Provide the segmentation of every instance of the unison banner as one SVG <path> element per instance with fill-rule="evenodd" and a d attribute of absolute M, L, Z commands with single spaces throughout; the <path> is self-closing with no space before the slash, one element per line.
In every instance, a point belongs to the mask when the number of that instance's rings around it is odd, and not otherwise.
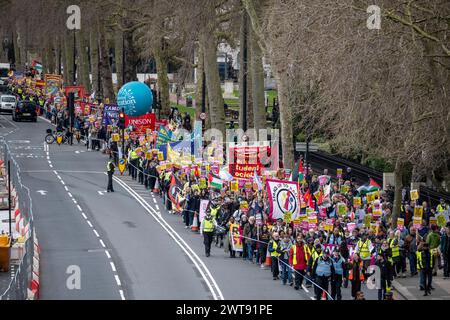
<path fill-rule="evenodd" d="M 270 215 L 272 219 L 284 219 L 285 214 L 289 212 L 291 213 L 293 218 L 296 218 L 300 212 L 299 195 L 299 191 L 298 184 L 295 182 L 276 180 L 267 179 L 266 184 L 269 196 L 270 210 L 271 214 Z"/>

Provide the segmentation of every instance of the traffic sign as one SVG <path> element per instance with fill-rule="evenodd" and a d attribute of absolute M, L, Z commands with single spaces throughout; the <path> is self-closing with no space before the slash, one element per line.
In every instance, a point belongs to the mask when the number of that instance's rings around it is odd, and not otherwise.
<path fill-rule="evenodd" d="M 306 143 L 296 143 L 296 151 L 299 152 L 306 152 Z M 310 143 L 309 146 L 309 151 L 312 152 L 317 152 L 319 148 L 318 144 L 312 143 Z"/>
<path fill-rule="evenodd" d="M 206 120 L 207 115 L 205 114 L 207 113 L 201 113 L 199 117 L 200 117 L 201 120 Z"/>

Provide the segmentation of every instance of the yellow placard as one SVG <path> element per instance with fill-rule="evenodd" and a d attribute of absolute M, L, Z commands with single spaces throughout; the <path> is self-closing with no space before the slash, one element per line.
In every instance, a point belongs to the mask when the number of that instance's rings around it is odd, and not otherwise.
<path fill-rule="evenodd" d="M 350 188 L 348 185 L 342 185 L 340 191 L 341 193 L 345 194 L 349 192 Z"/>
<path fill-rule="evenodd" d="M 370 226 L 370 230 L 371 230 L 376 234 L 378 234 L 379 230 L 379 224 L 377 223 L 371 223 Z"/>
<path fill-rule="evenodd" d="M 230 190 L 233 192 L 237 192 L 239 189 L 239 185 L 238 181 L 231 181 L 230 184 Z"/>
<path fill-rule="evenodd" d="M 58 145 L 60 145 L 61 144 L 63 140 L 63 136 L 61 135 L 57 135 L 57 136 L 56 140 Z"/>
<path fill-rule="evenodd" d="M 127 141 L 131 138 L 130 137 L 129 134 L 124 134 L 124 140 Z"/>
<path fill-rule="evenodd" d="M 343 216 L 346 214 L 347 210 L 347 205 L 346 207 L 345 203 L 338 203 L 337 206 L 338 215 Z"/>
<path fill-rule="evenodd" d="M 373 214 L 372 218 L 380 218 L 382 215 L 382 210 L 380 209 L 375 209 L 377 210 L 373 210 Z"/>
<path fill-rule="evenodd" d="M 411 200 L 417 200 L 419 199 L 419 195 L 418 190 L 415 189 L 410 191 L 410 196 Z"/>
<path fill-rule="evenodd" d="M 354 197 L 353 200 L 353 205 L 354 207 L 361 206 L 361 197 Z"/>
<path fill-rule="evenodd" d="M 397 221 L 397 228 L 402 229 L 404 226 L 404 218 L 398 218 Z"/>
<path fill-rule="evenodd" d="M 364 226 L 367 228 L 369 228 L 372 220 L 372 215 L 370 214 L 366 214 L 364 217 Z"/>
<path fill-rule="evenodd" d="M 323 229 L 326 231 L 331 231 L 329 232 L 333 231 L 333 226 L 334 228 L 333 224 L 325 223 L 323 225 Z"/>
<path fill-rule="evenodd" d="M 292 213 L 288 211 L 288 212 L 285 213 L 284 218 L 284 222 L 289 223 L 292 221 Z"/>
<path fill-rule="evenodd" d="M 418 217 L 413 217 L 413 225 L 420 226 L 422 223 L 422 218 Z"/>
<path fill-rule="evenodd" d="M 158 154 L 158 159 L 159 161 L 163 161 L 164 160 L 164 156 L 163 152 L 159 151 Z"/>
<path fill-rule="evenodd" d="M 152 153 L 148 152 L 146 153 L 145 154 L 145 159 L 147 160 L 151 160 L 152 158 Z"/>
<path fill-rule="evenodd" d="M 375 201 L 375 196 L 374 192 L 370 192 L 372 193 L 367 193 L 366 198 L 368 203 L 371 203 Z"/>
<path fill-rule="evenodd" d="M 114 135 L 113 133 L 111 137 L 113 142 L 119 142 L 120 140 L 120 135 L 116 133 Z"/>
<path fill-rule="evenodd" d="M 437 224 L 437 218 L 435 217 L 430 217 L 429 220 L 429 225 L 435 224 L 436 226 Z"/>
<path fill-rule="evenodd" d="M 438 214 L 436 217 L 437 221 L 437 225 L 440 227 L 445 227 L 446 223 L 446 219 L 444 214 Z"/>
<path fill-rule="evenodd" d="M 313 212 L 314 212 L 314 209 L 312 208 L 308 208 L 310 207 L 306 208 L 306 215 L 308 215 Z"/>
<path fill-rule="evenodd" d="M 421 206 L 415 206 L 414 209 L 414 216 L 415 218 L 419 218 L 422 219 L 423 217 L 423 207 Z"/>
<path fill-rule="evenodd" d="M 301 221 L 299 222 L 307 221 L 308 218 L 306 214 L 302 214 L 298 216 L 298 219 Z"/>
<path fill-rule="evenodd" d="M 205 189 L 207 188 L 206 179 L 204 178 L 200 178 L 199 181 L 199 188 L 201 189 Z"/>

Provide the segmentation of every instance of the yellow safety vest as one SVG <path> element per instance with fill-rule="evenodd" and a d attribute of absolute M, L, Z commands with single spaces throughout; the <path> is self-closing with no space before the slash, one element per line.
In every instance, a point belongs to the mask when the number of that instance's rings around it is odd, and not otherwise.
<path fill-rule="evenodd" d="M 422 270 L 424 266 L 423 265 L 423 256 L 422 258 L 423 251 L 418 251 L 416 252 L 417 262 L 417 268 L 418 270 Z M 430 268 L 433 268 L 433 257 L 430 252 Z"/>
<path fill-rule="evenodd" d="M 211 208 L 211 214 L 215 219 L 217 216 L 218 212 L 218 208 Z"/>
<path fill-rule="evenodd" d="M 111 171 L 110 170 L 110 165 L 113 163 L 111 161 L 107 163 L 107 172 Z M 115 171 L 115 167 L 114 166 L 112 171 Z"/>
<path fill-rule="evenodd" d="M 20 87 L 18 90 L 19 95 L 20 93 L 21 95 L 23 91 Z"/>
<path fill-rule="evenodd" d="M 214 230 L 214 225 L 213 220 L 210 220 L 205 218 L 204 221 L 204 225 L 203 232 L 213 232 Z"/>
<path fill-rule="evenodd" d="M 370 257 L 370 253 L 369 248 L 370 240 L 368 239 L 363 243 L 362 240 L 359 240 L 358 243 L 358 253 L 360 254 L 361 258 L 366 259 Z"/>
<path fill-rule="evenodd" d="M 293 252 L 293 265 L 296 265 L 297 263 L 297 252 L 296 247 L 297 249 L 297 244 L 295 244 L 292 246 Z M 305 260 L 307 261 L 309 260 L 307 246 L 304 245 L 303 247 L 305 252 Z"/>
<path fill-rule="evenodd" d="M 272 240 L 272 247 L 274 251 L 272 253 L 271 251 L 271 256 L 274 257 L 279 257 L 280 255 L 281 254 L 276 251 L 278 247 L 278 244 L 276 242 Z"/>
<path fill-rule="evenodd" d="M 137 153 L 133 150 L 132 152 L 131 150 L 130 158 L 133 160 L 137 159 L 138 157 Z"/>
<path fill-rule="evenodd" d="M 440 213 L 446 211 L 447 209 L 445 205 L 444 206 L 440 204 L 437 206 L 437 212 Z"/>
<path fill-rule="evenodd" d="M 396 239 L 389 239 L 388 242 L 389 245 L 392 250 L 392 258 L 395 258 L 399 256 L 400 254 L 399 249 L 399 245 L 397 241 L 397 244 L 393 246 L 394 245 L 392 245 L 395 240 Z"/>

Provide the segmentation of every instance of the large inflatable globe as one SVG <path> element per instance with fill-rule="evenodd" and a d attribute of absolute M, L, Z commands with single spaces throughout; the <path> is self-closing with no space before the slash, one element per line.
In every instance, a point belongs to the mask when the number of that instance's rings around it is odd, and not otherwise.
<path fill-rule="evenodd" d="M 149 87 L 145 84 L 140 82 L 129 82 L 123 86 L 120 90 L 118 94 L 118 104 L 120 108 L 124 108 L 124 112 L 130 117 L 138 117 L 146 114 L 151 111 L 152 106 L 153 102 L 153 96 L 152 92 Z"/>

